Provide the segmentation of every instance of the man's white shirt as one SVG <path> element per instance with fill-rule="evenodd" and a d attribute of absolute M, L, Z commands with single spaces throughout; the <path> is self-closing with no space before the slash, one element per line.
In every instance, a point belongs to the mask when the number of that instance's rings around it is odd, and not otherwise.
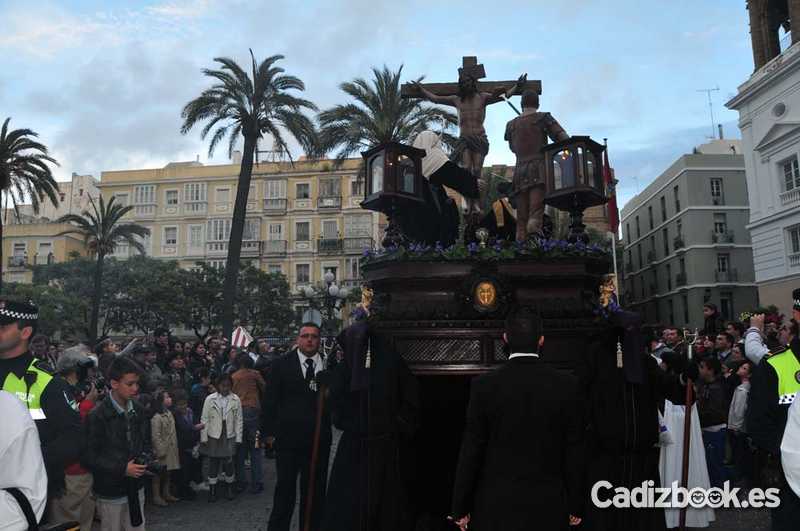
<path fill-rule="evenodd" d="M 315 377 L 317 373 L 323 370 L 323 365 L 322 358 L 319 353 L 315 354 L 313 357 L 309 358 L 298 349 L 297 350 L 297 354 L 302 374 L 305 378 L 307 367 L 306 360 L 310 359 L 314 361 L 314 371 Z"/>
<path fill-rule="evenodd" d="M 509 356 L 509 360 L 510 359 L 525 357 L 539 358 L 539 354 L 537 353 L 513 353 Z"/>

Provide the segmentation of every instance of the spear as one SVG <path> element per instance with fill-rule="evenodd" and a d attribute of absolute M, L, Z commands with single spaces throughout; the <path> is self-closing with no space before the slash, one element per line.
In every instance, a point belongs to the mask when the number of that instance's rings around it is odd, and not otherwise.
<path fill-rule="evenodd" d="M 689 466 L 691 431 L 691 416 L 693 400 L 693 381 L 687 377 L 686 388 L 683 445 L 681 486 L 685 489 L 687 489 Z M 688 363 L 692 363 L 692 347 L 697 340 L 699 330 L 695 329 L 694 335 L 685 329 L 684 336 L 687 342 L 687 351 Z M 686 507 L 680 508 L 679 519 L 679 531 L 685 531 L 686 527 Z"/>

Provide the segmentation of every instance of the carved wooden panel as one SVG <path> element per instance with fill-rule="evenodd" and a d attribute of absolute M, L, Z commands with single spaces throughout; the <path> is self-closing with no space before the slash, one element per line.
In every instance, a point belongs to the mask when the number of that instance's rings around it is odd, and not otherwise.
<path fill-rule="evenodd" d="M 448 339 L 442 338 L 420 339 L 397 338 L 395 348 L 409 364 L 419 363 L 434 364 L 439 363 L 480 362 L 481 358 L 481 343 L 479 339 Z"/>

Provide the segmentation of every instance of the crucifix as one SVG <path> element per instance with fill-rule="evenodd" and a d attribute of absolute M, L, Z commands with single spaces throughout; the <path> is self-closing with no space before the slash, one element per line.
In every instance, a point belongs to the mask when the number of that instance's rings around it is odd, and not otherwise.
<path fill-rule="evenodd" d="M 517 81 L 479 81 L 486 77 L 483 64 L 479 64 L 476 56 L 464 56 L 462 60 L 462 66 L 458 70 L 459 74 L 458 83 L 430 83 L 424 84 L 417 82 L 403 84 L 401 88 L 401 98 L 422 98 L 431 102 L 455 107 L 458 111 L 459 125 L 459 139 L 451 158 L 480 180 L 485 156 L 488 154 L 489 144 L 484 128 L 485 110 L 488 105 L 502 101 L 525 90 L 532 90 L 541 95 L 541 81 L 527 81 L 527 74 L 522 75 Z M 469 213 L 479 213 L 478 202 L 473 200 L 469 205 Z"/>

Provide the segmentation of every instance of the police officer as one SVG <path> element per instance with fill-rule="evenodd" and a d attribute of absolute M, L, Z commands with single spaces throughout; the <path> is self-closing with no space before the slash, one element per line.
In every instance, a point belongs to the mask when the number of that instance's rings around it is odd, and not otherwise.
<path fill-rule="evenodd" d="M 785 349 L 762 359 L 752 378 L 749 404 L 746 421 L 749 434 L 756 446 L 765 451 L 780 462 L 780 447 L 787 421 L 788 409 L 800 392 L 800 334 L 797 329 L 800 318 L 800 288 L 793 291 L 793 318 L 784 333 L 788 332 L 788 344 Z M 780 505 L 772 511 L 772 529 L 776 531 L 797 529 L 797 523 L 800 519 L 800 498 L 792 491 L 781 472 Z"/>
<path fill-rule="evenodd" d="M 52 370 L 46 362 L 36 359 L 29 350 L 29 342 L 36 330 L 39 310 L 31 303 L 18 302 L 0 299 L 0 388 L 18 397 L 26 406 L 37 427 L 48 477 L 48 497 L 60 495 L 64 489 L 64 466 L 79 460 L 82 444 L 82 432 L 79 414 L 68 385 L 64 380 L 53 375 Z"/>

